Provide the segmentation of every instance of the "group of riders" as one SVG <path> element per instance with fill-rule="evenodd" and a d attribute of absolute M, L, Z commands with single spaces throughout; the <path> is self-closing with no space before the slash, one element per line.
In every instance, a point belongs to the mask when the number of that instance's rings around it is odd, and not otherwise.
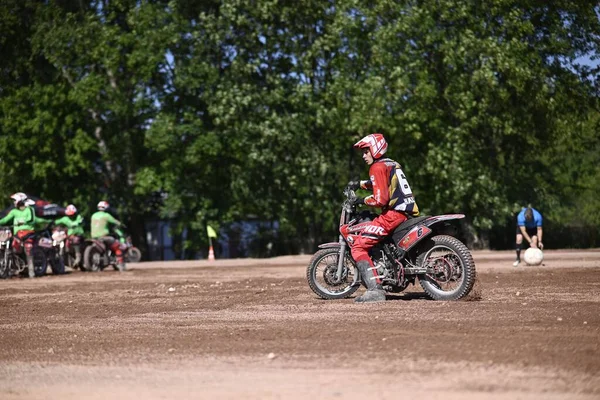
<path fill-rule="evenodd" d="M 83 260 L 82 253 L 82 245 L 84 241 L 84 218 L 79 214 L 75 205 L 70 204 L 66 207 L 64 216 L 55 220 L 50 220 L 37 216 L 34 207 L 35 201 L 31 199 L 23 192 L 17 192 L 10 196 L 14 203 L 14 208 L 4 217 L 0 219 L 0 227 L 12 223 L 13 229 L 13 247 L 19 251 L 25 251 L 27 262 L 28 275 L 31 279 L 35 276 L 34 269 L 34 262 L 31 250 L 33 246 L 35 236 L 41 226 L 45 227 L 49 225 L 66 227 L 68 238 L 73 244 L 75 259 L 73 267 L 82 267 Z M 101 240 L 116 256 L 118 270 L 124 270 L 125 266 L 121 243 L 123 239 L 119 240 L 110 235 L 113 230 L 121 239 L 125 236 L 119 228 L 123 224 L 106 211 L 109 207 L 109 202 L 102 200 L 97 205 L 97 211 L 91 217 L 91 238 Z"/>
<path fill-rule="evenodd" d="M 389 145 L 381 133 L 375 133 L 366 136 L 353 145 L 362 151 L 363 160 L 369 167 L 369 179 L 358 182 L 350 182 L 349 185 L 355 190 L 359 188 L 372 191 L 372 195 L 365 198 L 357 198 L 355 203 L 382 208 L 381 214 L 368 224 L 371 226 L 360 235 L 352 236 L 351 245 L 351 252 L 367 288 L 366 293 L 356 299 L 357 302 L 372 302 L 385 301 L 385 292 L 382 288 L 381 278 L 377 273 L 369 254 L 369 250 L 410 217 L 419 215 L 419 211 L 409 184 L 399 163 L 384 156 Z M 22 241 L 27 239 L 35 230 L 36 220 L 35 212 L 26 195 L 20 192 L 12 195 L 15 207 L 8 215 L 0 220 L 0 226 L 13 221 L 14 235 Z M 115 252 L 120 271 L 124 266 L 124 259 L 119 241 L 109 235 L 111 225 L 118 227 L 121 223 L 105 211 L 110 205 L 105 201 L 100 201 L 97 206 L 98 211 L 91 216 L 91 239 L 100 239 Z M 75 206 L 71 204 L 66 209 L 66 216 L 55 221 L 54 224 L 63 224 L 67 226 L 69 235 L 83 235 L 82 219 Z M 30 277 L 34 276 L 33 258 L 28 255 L 28 269 Z M 76 257 L 76 263 L 82 263 L 81 250 L 79 247 Z M 52 222 L 44 220 L 40 222 Z"/>

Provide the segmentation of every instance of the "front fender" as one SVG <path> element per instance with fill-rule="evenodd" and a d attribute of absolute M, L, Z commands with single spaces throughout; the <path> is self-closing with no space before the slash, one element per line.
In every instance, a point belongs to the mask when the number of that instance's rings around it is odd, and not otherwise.
<path fill-rule="evenodd" d="M 342 245 L 338 242 L 328 242 L 330 243 L 325 243 L 317 246 L 321 249 L 330 248 L 340 248 L 341 246 Z"/>

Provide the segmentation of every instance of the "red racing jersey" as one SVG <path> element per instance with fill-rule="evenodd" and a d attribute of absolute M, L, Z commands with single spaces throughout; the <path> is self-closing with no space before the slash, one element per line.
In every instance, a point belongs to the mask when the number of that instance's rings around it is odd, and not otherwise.
<path fill-rule="evenodd" d="M 369 170 L 370 179 L 361 181 L 361 189 L 372 190 L 373 194 L 365 198 L 365 204 L 369 206 L 376 207 L 404 212 L 412 216 L 419 216 L 419 210 L 414 198 L 411 188 L 399 163 L 389 158 L 382 158 L 374 161 Z"/>

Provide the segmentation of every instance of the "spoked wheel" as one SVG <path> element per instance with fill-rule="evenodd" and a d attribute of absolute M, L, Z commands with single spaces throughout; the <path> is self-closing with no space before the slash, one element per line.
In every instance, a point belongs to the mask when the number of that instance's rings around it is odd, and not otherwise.
<path fill-rule="evenodd" d="M 90 246 L 85 249 L 84 256 L 85 269 L 88 271 L 97 272 L 103 268 L 103 257 L 99 249 L 94 246 Z"/>
<path fill-rule="evenodd" d="M 342 273 L 339 279 L 337 277 L 337 272 L 339 256 L 339 248 L 329 248 L 320 250 L 314 254 L 307 268 L 307 278 L 310 288 L 319 296 L 324 299 L 339 299 L 346 298 L 353 294 L 360 286 L 360 278 L 357 270 L 355 264 L 346 252 Z"/>
<path fill-rule="evenodd" d="M 75 265 L 75 260 L 74 256 L 69 252 L 63 250 L 65 249 L 61 249 L 62 257 L 65 262 L 65 265 L 69 267 L 74 270 L 75 270 L 79 267 Z"/>
<path fill-rule="evenodd" d="M 1 250 L 0 253 L 0 279 L 7 279 L 9 276 L 9 271 L 10 267 L 9 262 L 9 254 L 7 250 Z"/>
<path fill-rule="evenodd" d="M 471 254 L 467 247 L 457 239 L 453 237 L 444 235 L 440 235 L 432 238 L 430 242 L 430 248 L 419 256 L 417 260 L 417 265 L 427 269 L 426 274 L 420 278 L 420 283 L 425 292 L 433 299 L 438 300 L 457 300 L 462 298 L 468 294 L 472 289 L 475 282 L 476 275 L 475 264 Z"/>
<path fill-rule="evenodd" d="M 33 259 L 34 271 L 34 276 L 39 277 L 46 275 L 47 269 L 47 258 L 46 254 L 42 248 L 34 246 L 31 250 L 31 256 Z"/>
<path fill-rule="evenodd" d="M 18 275 L 22 272 L 27 270 L 27 263 L 24 259 L 19 256 L 18 256 L 13 253 L 13 254 L 9 256 L 9 277 Z"/>
<path fill-rule="evenodd" d="M 138 248 L 134 247 L 131 247 L 127 250 L 126 255 L 126 261 L 131 263 L 135 263 L 140 262 L 141 258 L 142 257 L 141 252 Z"/>
<path fill-rule="evenodd" d="M 53 255 L 50 258 L 50 264 L 53 274 L 56 275 L 64 274 L 65 272 L 65 265 L 64 260 L 60 253 L 55 251 Z"/>

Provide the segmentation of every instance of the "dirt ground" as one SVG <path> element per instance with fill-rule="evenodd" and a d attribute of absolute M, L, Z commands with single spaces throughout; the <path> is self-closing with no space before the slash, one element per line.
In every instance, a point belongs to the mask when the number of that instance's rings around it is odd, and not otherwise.
<path fill-rule="evenodd" d="M 512 268 L 513 252 L 474 252 L 479 277 L 475 288 L 482 298 L 477 301 L 438 302 L 425 299 L 419 287 L 398 295 L 390 295 L 386 303 L 361 305 L 350 299 L 324 302 L 311 292 L 304 277 L 309 256 L 284 257 L 262 260 L 192 261 L 130 264 L 128 272 L 105 271 L 98 273 L 72 272 L 65 276 L 0 281 L 0 399 L 171 399 L 175 398 L 260 399 L 424 398 L 432 399 L 600 399 L 600 250 L 580 251 L 546 251 L 544 266 Z"/>

